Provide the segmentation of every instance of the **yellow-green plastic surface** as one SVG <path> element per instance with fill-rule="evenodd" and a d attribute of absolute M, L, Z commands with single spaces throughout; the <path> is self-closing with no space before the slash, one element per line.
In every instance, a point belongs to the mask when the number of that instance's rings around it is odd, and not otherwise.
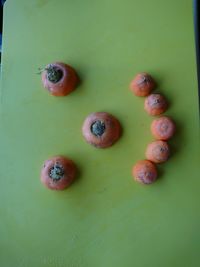
<path fill-rule="evenodd" d="M 0 131 L 0 153 L 1 157 L 0 178 L 0 266 L 5 267 L 139 267 L 199 266 L 200 230 L 200 219 L 199 204 L 200 194 L 199 159 L 199 133 L 198 100 L 192 8 L 192 1 L 188 0 L 145 0 L 68 0 L 64 1 L 48 0 L 7 0 L 4 10 L 3 52 L 2 65 L 0 106 L 1 110 Z M 156 91 L 166 95 L 170 105 L 166 115 L 173 117 L 177 125 L 177 135 L 170 141 L 172 156 L 168 162 L 159 166 L 159 181 L 149 186 L 143 186 L 133 181 L 131 174 L 132 165 L 138 160 L 143 159 L 146 145 L 153 140 L 150 131 L 150 124 L 153 119 L 143 110 L 144 98 L 138 98 L 132 94 L 128 88 L 131 80 L 136 73 L 142 71 L 150 72 L 159 84 Z M 88 114 L 97 111 L 108 111 L 119 119 L 123 128 L 123 136 L 113 147 L 106 149 L 97 149 L 86 143 L 81 134 L 82 123 Z M 54 61 L 61 61 L 72 65 L 80 75 L 82 83 L 73 93 L 66 97 L 52 97 L 42 87 L 40 75 L 36 75 L 38 68 Z M 44 160 L 58 154 L 65 155 L 74 160 L 79 170 L 79 176 L 76 182 L 67 190 L 60 192 L 48 190 L 40 183 L 40 171 Z"/>

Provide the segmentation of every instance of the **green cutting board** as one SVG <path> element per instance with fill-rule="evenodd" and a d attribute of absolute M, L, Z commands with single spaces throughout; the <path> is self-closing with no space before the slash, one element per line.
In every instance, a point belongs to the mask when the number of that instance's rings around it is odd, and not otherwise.
<path fill-rule="evenodd" d="M 199 158 L 199 132 L 198 101 L 192 7 L 192 1 L 188 0 L 145 0 L 75 0 L 58 1 L 54 0 L 8 0 L 5 4 L 0 106 L 1 110 L 0 133 L 0 153 L 1 157 L 0 180 L 0 266 L 5 267 L 162 267 L 195 267 L 199 265 L 200 227 L 199 201 L 200 197 Z M 173 117 L 177 125 L 177 135 L 170 141 L 172 156 L 168 162 L 159 166 L 159 178 L 157 182 L 149 186 L 140 185 L 133 181 L 131 174 L 132 165 L 137 161 L 144 158 L 144 152 L 147 144 L 153 140 L 149 129 L 152 118 L 143 110 L 144 98 L 136 98 L 127 87 L 135 74 L 141 71 L 146 71 L 152 74 L 158 84 L 157 91 L 165 95 L 171 105 L 165 114 Z M 106 111 L 116 116 L 121 122 L 123 129 L 123 136 L 113 147 L 106 149 L 97 149 L 86 143 L 81 134 L 81 127 L 86 115 L 98 111 Z M 40 75 L 36 75 L 39 68 L 53 61 L 62 61 L 74 66 L 82 80 L 81 84 L 70 96 L 57 98 L 49 95 L 42 87 Z M 40 172 L 43 161 L 47 158 L 58 154 L 65 155 L 73 159 L 77 164 L 79 171 L 78 179 L 67 191 L 57 192 L 46 189 L 40 182 Z"/>

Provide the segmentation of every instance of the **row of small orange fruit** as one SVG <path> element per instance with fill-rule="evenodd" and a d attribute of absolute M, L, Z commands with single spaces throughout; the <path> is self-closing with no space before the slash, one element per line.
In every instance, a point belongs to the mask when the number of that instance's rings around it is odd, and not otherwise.
<path fill-rule="evenodd" d="M 166 116 L 160 116 L 160 118 L 154 119 L 151 125 L 151 132 L 156 140 L 151 143 L 147 146 L 145 155 L 147 159 L 138 161 L 134 166 L 132 170 L 132 173 L 135 180 L 143 184 L 150 184 L 156 180 L 158 176 L 156 165 L 157 164 L 167 161 L 170 155 L 170 149 L 168 144 L 166 141 L 170 139 L 174 135 L 175 131 L 175 125 L 174 121 L 170 118 Z M 154 80 L 148 73 L 140 73 L 131 81 L 130 88 L 135 95 L 142 97 L 146 97 L 144 105 L 144 108 L 148 114 L 153 116 L 157 116 L 163 113 L 167 110 L 168 105 L 166 100 L 164 96 L 160 94 L 150 92 L 157 86 Z"/>

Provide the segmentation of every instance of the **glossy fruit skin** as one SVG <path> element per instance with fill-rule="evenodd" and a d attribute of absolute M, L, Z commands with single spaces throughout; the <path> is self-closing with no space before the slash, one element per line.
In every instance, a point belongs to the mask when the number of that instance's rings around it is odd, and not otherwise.
<path fill-rule="evenodd" d="M 164 141 L 168 140 L 173 137 L 174 133 L 175 133 L 176 127 L 174 121 L 170 118 L 166 116 L 165 116 L 158 118 L 154 120 L 153 121 L 151 124 L 151 132 L 154 137 L 158 140 L 162 140 Z"/>
<path fill-rule="evenodd" d="M 148 160 L 140 160 L 134 165 L 132 170 L 132 174 L 135 180 L 136 181 L 143 184 L 150 184 L 154 182 L 157 178 L 157 170 L 155 164 Z"/>
<path fill-rule="evenodd" d="M 140 96 L 141 97 L 149 95 L 153 89 L 154 89 L 156 85 L 154 80 L 148 73 L 144 72 L 140 73 L 138 73 L 131 82 L 130 85 L 130 89 L 136 96 Z"/>
<path fill-rule="evenodd" d="M 119 138 L 121 134 L 121 127 L 119 121 L 112 115 L 106 112 L 97 112 L 89 115 L 85 120 L 82 127 L 82 133 L 86 141 L 90 144 L 98 148 L 105 148 L 113 145 Z M 92 125 L 97 121 L 101 121 L 105 125 L 105 129 L 104 133 L 100 136 L 96 136 L 96 135 L 92 133 L 91 129 Z"/>
<path fill-rule="evenodd" d="M 164 141 L 155 141 L 151 143 L 147 146 L 147 147 L 145 155 L 146 155 L 146 158 L 152 162 L 157 163 L 162 163 L 167 161 L 170 155 L 170 149 L 168 143 Z"/>
<path fill-rule="evenodd" d="M 167 110 L 168 105 L 166 100 L 165 97 L 160 94 L 150 94 L 150 95 L 146 97 L 145 101 L 144 108 L 148 114 L 154 116 L 159 115 L 163 113 Z"/>
<path fill-rule="evenodd" d="M 71 159 L 61 156 L 55 156 L 45 161 L 42 168 L 41 173 L 41 182 L 48 188 L 54 190 L 61 190 L 65 189 L 70 186 L 73 181 L 75 180 L 76 174 L 76 167 L 74 163 Z M 58 180 L 54 180 L 50 175 L 51 170 L 55 165 L 56 164 L 57 164 L 63 167 L 64 173 L 64 175 Z"/>
<path fill-rule="evenodd" d="M 71 93 L 76 87 L 79 81 L 78 75 L 76 73 L 74 69 L 70 66 L 64 63 L 58 62 L 53 62 L 55 63 L 48 64 L 45 68 L 42 73 L 42 81 L 44 88 L 46 88 L 49 92 L 51 94 L 55 96 L 65 96 Z M 60 70 L 62 73 L 63 74 L 61 78 L 58 82 L 52 82 L 48 79 L 48 75 L 47 71 L 49 67 L 54 67 Z"/>

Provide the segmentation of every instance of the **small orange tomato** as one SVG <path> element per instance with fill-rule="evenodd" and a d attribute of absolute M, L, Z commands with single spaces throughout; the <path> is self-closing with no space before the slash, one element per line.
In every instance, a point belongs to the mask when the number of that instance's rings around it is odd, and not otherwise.
<path fill-rule="evenodd" d="M 134 166 L 132 170 L 132 174 L 135 180 L 143 184 L 150 184 L 154 182 L 157 178 L 157 171 L 156 167 L 153 163 L 148 160 L 140 160 L 142 161 L 138 161 Z"/>
<path fill-rule="evenodd" d="M 174 135 L 175 131 L 175 124 L 171 118 L 164 116 L 154 120 L 153 121 L 151 125 L 151 131 L 154 137 L 158 140 L 167 140 L 171 138 Z"/>
<path fill-rule="evenodd" d="M 153 88 L 154 90 L 155 86 L 155 82 L 151 76 L 147 73 L 143 72 L 136 75 L 134 79 L 131 81 L 130 86 L 130 90 L 137 96 L 145 96 L 149 95 Z"/>
<path fill-rule="evenodd" d="M 163 141 L 155 141 L 151 143 L 147 146 L 146 152 L 145 154 L 147 159 L 155 163 L 162 163 L 168 160 L 170 154 L 170 150 L 168 145 L 167 142 Z"/>
<path fill-rule="evenodd" d="M 70 66 L 66 64 L 58 62 L 48 64 L 42 72 L 42 81 L 43 85 L 50 93 L 51 94 L 55 96 L 63 96 L 67 95 L 72 91 L 73 91 L 78 83 L 79 80 L 77 75 L 74 69 Z"/>
<path fill-rule="evenodd" d="M 83 124 L 82 131 L 84 137 L 87 142 L 96 147 L 101 148 L 105 148 L 110 146 L 118 140 L 120 136 L 121 130 L 120 124 L 118 120 L 115 117 L 108 113 L 104 112 L 97 112 L 89 115 L 85 120 Z"/>
<path fill-rule="evenodd" d="M 74 181 L 76 174 L 76 167 L 72 160 L 62 156 L 55 156 L 45 161 L 45 162 L 41 171 L 41 182 L 48 188 L 54 190 L 62 190 L 70 186 L 70 184 Z"/>
<path fill-rule="evenodd" d="M 145 99 L 145 103 L 144 107 L 148 114 L 153 115 L 153 116 L 158 115 L 166 111 L 168 104 L 167 106 L 167 102 L 165 98 L 165 97 L 159 94 L 151 94 Z"/>

